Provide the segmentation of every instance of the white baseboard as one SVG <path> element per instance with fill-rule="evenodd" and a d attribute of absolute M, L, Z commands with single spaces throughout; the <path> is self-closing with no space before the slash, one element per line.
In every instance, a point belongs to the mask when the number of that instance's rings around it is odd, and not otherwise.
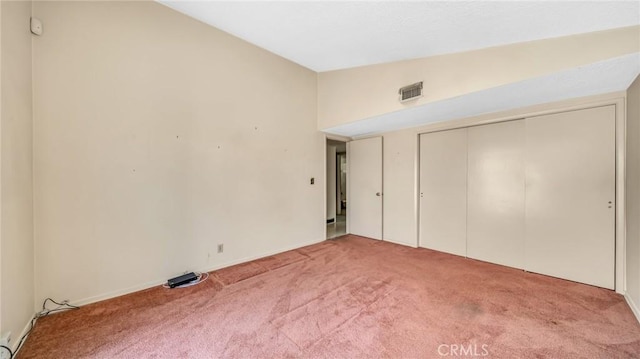
<path fill-rule="evenodd" d="M 417 246 L 413 243 L 411 244 L 403 242 L 383 238 L 382 240 L 386 242 L 388 242 L 400 245 L 407 246 L 413 248 L 417 248 Z"/>
<path fill-rule="evenodd" d="M 634 314 L 637 320 L 640 322 L 640 310 L 638 306 L 626 292 L 624 295 L 625 300 Z"/>
<path fill-rule="evenodd" d="M 143 290 L 160 285 L 166 283 L 166 279 L 162 280 L 156 280 L 148 282 L 138 285 L 118 290 L 113 291 L 98 295 L 78 300 L 73 300 L 69 303 L 75 306 L 82 306 L 93 303 L 113 298 L 132 293 Z"/>
<path fill-rule="evenodd" d="M 246 257 L 221 264 L 216 265 L 206 268 L 199 270 L 201 272 L 209 272 L 220 269 L 239 264 L 270 256 L 296 249 L 315 244 L 325 241 L 326 239 L 319 240 L 313 241 L 286 247 L 276 250 L 265 252 L 261 254 L 252 256 Z M 165 280 L 163 283 L 167 281 Z"/>
<path fill-rule="evenodd" d="M 167 283 L 165 279 L 148 282 L 138 285 L 79 300 L 69 303 L 76 306 L 81 306 L 109 299 L 157 286 Z M 326 239 L 322 239 L 320 240 L 312 241 L 281 248 L 277 250 L 269 251 L 260 254 L 239 259 L 219 264 L 199 270 L 201 272 L 209 272 L 234 265 L 243 263 L 284 252 L 300 248 L 322 242 Z M 18 336 L 13 339 L 9 346 L 14 354 L 16 354 L 16 350 L 21 338 L 27 333 L 31 326 L 31 322 L 37 313 L 34 313 Z"/>
<path fill-rule="evenodd" d="M 159 279 L 138 285 L 98 295 L 78 300 L 73 300 L 70 304 L 77 306 L 81 306 L 121 296 L 164 284 L 166 283 L 166 279 Z M 246 257 L 211 266 L 210 267 L 197 269 L 198 272 L 209 272 L 231 266 L 247 262 L 265 257 L 315 244 L 324 241 L 325 239 L 312 241 L 285 247 L 275 250 L 264 252 L 260 254 Z"/>
<path fill-rule="evenodd" d="M 15 337 L 12 338 L 13 343 L 10 343 L 9 347 L 10 347 L 15 357 L 17 348 L 21 338 L 29 331 L 31 325 L 31 321 L 32 321 L 36 314 L 35 312 L 31 318 L 30 318 L 21 332 L 19 336 Z"/>

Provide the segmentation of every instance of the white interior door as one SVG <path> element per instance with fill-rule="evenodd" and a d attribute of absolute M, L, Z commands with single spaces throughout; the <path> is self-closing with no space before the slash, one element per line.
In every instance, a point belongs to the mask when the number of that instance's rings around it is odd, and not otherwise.
<path fill-rule="evenodd" d="M 518 268 L 524 268 L 525 202 L 525 166 L 524 162 L 525 138 L 525 120 L 518 120 L 468 128 L 468 188 L 467 257 Z"/>
<path fill-rule="evenodd" d="M 602 107 L 535 117 L 526 119 L 526 240 L 526 270 L 590 284 L 610 289 L 614 289 L 615 239 L 615 106 Z"/>
<path fill-rule="evenodd" d="M 349 182 L 347 208 L 348 212 L 349 232 L 353 234 L 380 240 L 382 236 L 382 208 L 383 204 L 382 189 L 382 137 L 376 137 L 348 142 L 348 178 Z"/>
<path fill-rule="evenodd" d="M 467 129 L 463 128 L 420 135 L 420 225 L 419 246 L 444 252 L 465 256 L 466 252 L 467 178 Z"/>

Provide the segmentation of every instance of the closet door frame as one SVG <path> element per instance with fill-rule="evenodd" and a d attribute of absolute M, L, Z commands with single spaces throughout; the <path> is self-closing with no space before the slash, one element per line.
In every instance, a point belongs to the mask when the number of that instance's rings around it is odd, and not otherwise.
<path fill-rule="evenodd" d="M 615 188 L 616 194 L 615 207 L 615 291 L 620 294 L 624 294 L 626 290 L 625 286 L 626 280 L 625 265 L 626 243 L 625 230 L 626 226 L 625 177 L 626 141 L 625 94 L 622 92 L 593 96 L 586 98 L 533 106 L 515 110 L 437 123 L 419 128 L 415 131 L 419 142 L 419 135 L 439 131 L 456 129 L 522 119 L 529 117 L 586 109 L 611 105 L 615 105 Z M 417 220 L 416 225 L 419 232 L 420 220 L 419 205 L 416 209 Z M 419 144 L 416 153 L 416 165 L 419 167 L 420 149 Z M 416 239 L 416 247 L 419 243 L 419 234 Z M 416 184 L 419 188 L 419 178 Z M 416 171 L 419 176 L 419 168 Z M 417 204 L 420 198 L 416 198 Z"/>

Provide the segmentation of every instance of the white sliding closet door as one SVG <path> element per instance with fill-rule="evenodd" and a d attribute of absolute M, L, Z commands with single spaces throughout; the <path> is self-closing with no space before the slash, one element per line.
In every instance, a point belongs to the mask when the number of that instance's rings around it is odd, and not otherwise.
<path fill-rule="evenodd" d="M 449 253 L 465 256 L 466 250 L 467 152 L 467 129 L 450 130 L 420 135 L 420 231 L 419 246 Z"/>
<path fill-rule="evenodd" d="M 525 126 L 524 119 L 468 128 L 468 190 L 467 257 L 518 268 L 523 268 L 525 264 L 524 257 L 525 207 L 525 166 L 524 162 L 525 136 Z"/>
<path fill-rule="evenodd" d="M 526 119 L 526 154 L 527 158 L 526 173 L 526 270 L 611 289 L 614 287 L 615 235 L 615 106 L 602 107 L 535 117 Z"/>

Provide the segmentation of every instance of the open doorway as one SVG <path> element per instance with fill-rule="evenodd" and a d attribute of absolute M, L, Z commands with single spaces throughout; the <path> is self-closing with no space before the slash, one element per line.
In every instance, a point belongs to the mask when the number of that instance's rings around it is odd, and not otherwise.
<path fill-rule="evenodd" d="M 326 178 L 327 190 L 326 212 L 327 226 L 326 231 L 327 239 L 334 238 L 346 234 L 347 209 L 347 162 L 346 143 L 341 141 L 327 139 L 326 148 L 327 151 L 326 156 L 327 162 L 326 166 L 327 180 Z"/>

